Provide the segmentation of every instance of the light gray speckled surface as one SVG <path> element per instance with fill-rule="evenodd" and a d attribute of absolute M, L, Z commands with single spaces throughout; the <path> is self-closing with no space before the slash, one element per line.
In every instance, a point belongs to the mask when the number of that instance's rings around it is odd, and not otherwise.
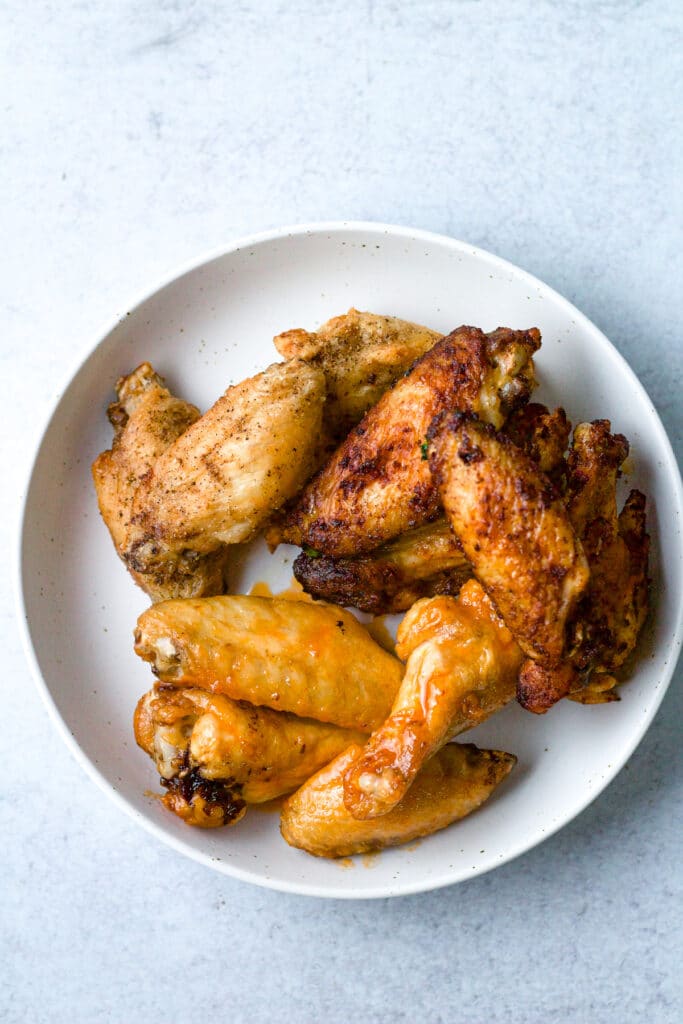
<path fill-rule="evenodd" d="M 682 443 L 680 298 L 681 148 L 674 93 L 681 80 L 682 9 L 676 2 L 329 2 L 48 2 L 3 4 L 3 164 L 2 331 L 4 512 L 30 457 L 30 434 L 67 370 L 97 328 L 147 284 L 203 250 L 239 234 L 294 221 L 353 218 L 405 223 L 453 234 L 513 260 L 555 286 L 591 316 L 625 354 L 654 399 L 678 452 Z M 485 877 L 432 895 L 359 905 L 324 902 L 266 892 L 213 874 L 158 844 L 99 795 L 55 735 L 30 680 L 13 623 L 9 579 L 2 579 L 3 737 L 0 1021 L 313 1021 L 632 1022 L 675 1022 L 681 1013 L 681 709 L 681 669 L 648 736 L 619 778 L 581 817 L 531 854 Z"/>

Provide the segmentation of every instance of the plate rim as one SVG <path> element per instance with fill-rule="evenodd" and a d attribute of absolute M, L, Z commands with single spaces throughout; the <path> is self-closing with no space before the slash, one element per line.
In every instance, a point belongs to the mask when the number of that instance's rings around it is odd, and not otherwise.
<path fill-rule="evenodd" d="M 27 506 L 38 458 L 65 393 L 91 357 L 130 314 L 162 290 L 205 265 L 248 247 L 296 236 L 365 232 L 409 238 L 467 253 L 514 274 L 551 295 L 583 328 L 594 333 L 624 368 L 635 386 L 647 401 L 662 454 L 674 487 L 673 500 L 683 514 L 683 480 L 673 448 L 655 405 L 630 364 L 598 326 L 562 294 L 523 268 L 478 246 L 441 233 L 383 222 L 350 220 L 295 223 L 237 237 L 181 264 L 138 293 L 125 308 L 127 312 L 110 317 L 98 331 L 88 332 L 89 341 L 80 346 L 36 430 L 29 450 L 31 454 L 19 491 L 17 528 L 14 535 L 13 584 L 16 611 L 23 650 L 45 709 L 67 748 L 89 778 L 123 811 L 150 834 L 179 853 L 222 874 L 272 890 L 298 895 L 337 899 L 375 899 L 411 895 L 459 884 L 508 863 L 544 842 L 574 820 L 609 787 L 640 744 L 656 716 L 676 670 L 683 642 L 683 585 L 679 593 L 679 605 L 670 642 L 672 653 L 646 716 L 612 766 L 604 784 L 586 798 L 572 814 L 541 835 L 511 848 L 496 863 L 478 866 L 463 877 L 449 877 L 447 873 L 394 886 L 384 885 L 357 891 L 352 886 L 338 890 L 324 885 L 275 879 L 243 869 L 194 848 L 166 830 L 130 804 L 83 751 L 59 711 L 41 671 L 31 637 L 25 597 L 23 562 Z"/>

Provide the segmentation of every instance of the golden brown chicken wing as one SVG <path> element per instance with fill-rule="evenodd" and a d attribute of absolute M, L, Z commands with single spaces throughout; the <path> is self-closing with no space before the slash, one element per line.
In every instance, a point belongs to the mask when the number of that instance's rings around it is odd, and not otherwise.
<path fill-rule="evenodd" d="M 135 735 L 138 743 L 153 759 L 168 793 L 164 799 L 166 805 L 190 824 L 215 827 L 231 823 L 227 809 L 232 808 L 241 813 L 243 804 L 262 803 L 294 790 L 352 743 L 364 742 L 362 733 L 285 713 L 234 702 L 224 696 L 194 688 L 157 686 L 139 700 L 134 719 Z"/>
<path fill-rule="evenodd" d="M 456 595 L 471 572 L 459 542 L 444 519 L 440 519 L 402 535 L 366 555 L 353 559 L 349 558 L 333 559 L 314 552 L 302 552 L 293 563 L 294 575 L 308 593 L 343 606 L 352 606 L 373 614 L 395 613 L 407 610 L 419 598 L 441 594 Z"/>
<path fill-rule="evenodd" d="M 564 653 L 566 625 L 588 583 L 588 565 L 564 506 L 554 486 L 527 455 L 503 435 L 471 415 L 453 414 L 436 421 L 430 430 L 430 465 L 448 518 L 472 566 L 517 641 L 528 656 L 550 667 L 558 665 Z"/>
<path fill-rule="evenodd" d="M 120 557 L 125 561 L 128 548 L 135 494 L 156 461 L 199 417 L 199 411 L 193 406 L 173 396 L 149 363 L 143 363 L 130 374 L 119 379 L 116 385 L 117 401 L 109 406 L 108 415 L 115 432 L 111 450 L 101 453 L 93 464 L 92 470 L 100 511 Z M 135 581 L 156 601 L 175 596 L 197 596 L 222 592 L 224 552 L 200 556 L 181 552 L 164 574 L 129 568 Z"/>
<path fill-rule="evenodd" d="M 203 599 L 163 602 L 152 607 L 139 616 L 135 637 L 135 653 L 153 664 L 156 675 L 163 681 L 178 686 L 196 686 L 240 700 L 367 732 L 381 723 L 388 713 L 403 677 L 403 665 L 375 642 L 353 615 L 336 606 L 313 602 L 240 596 L 225 596 Z"/>
<path fill-rule="evenodd" d="M 439 500 L 426 457 L 425 440 L 430 422 L 443 410 L 455 409 L 479 412 L 483 418 L 499 427 L 508 411 L 527 398 L 534 383 L 532 355 L 540 345 L 540 332 L 500 329 L 488 335 L 473 327 L 462 327 L 436 343 L 390 391 L 385 393 L 306 488 L 286 520 L 282 539 L 311 547 L 332 558 L 362 554 L 395 537 L 438 516 Z"/>
<path fill-rule="evenodd" d="M 313 469 L 320 434 L 326 382 L 320 369 L 295 359 L 289 363 L 277 364 L 227 390 L 218 402 L 157 459 L 135 493 L 132 521 L 124 558 L 135 571 L 163 573 L 179 557 L 205 555 L 225 545 L 248 541 L 276 509 L 298 492 Z"/>
<path fill-rule="evenodd" d="M 450 738 L 477 725 L 514 698 L 518 670 L 523 659 L 522 652 L 479 583 L 471 579 L 464 586 L 458 599 L 439 597 L 420 601 L 408 612 L 399 628 L 396 651 L 407 661 L 405 675 L 389 717 L 372 735 L 360 755 L 344 774 L 344 803 L 354 818 L 363 820 L 386 814 L 404 797 L 424 762 Z"/>
<path fill-rule="evenodd" d="M 440 334 L 425 327 L 393 317 L 358 311 L 352 308 L 348 313 L 333 318 L 313 333 L 300 329 L 286 331 L 274 338 L 275 347 L 286 359 L 301 358 L 320 368 L 325 374 L 328 396 L 324 411 L 324 424 L 327 435 L 338 443 L 346 434 L 413 363 L 439 340 Z"/>
<path fill-rule="evenodd" d="M 470 814 L 483 804 L 515 765 L 516 757 L 498 750 L 478 750 L 475 746 L 448 744 L 425 764 L 403 801 L 393 810 L 377 819 L 362 821 L 354 819 L 344 805 L 342 779 L 362 748 L 352 745 L 286 800 L 281 813 L 281 833 L 289 844 L 319 857 L 342 857 L 379 850 L 386 847 L 399 845 L 433 833 Z"/>

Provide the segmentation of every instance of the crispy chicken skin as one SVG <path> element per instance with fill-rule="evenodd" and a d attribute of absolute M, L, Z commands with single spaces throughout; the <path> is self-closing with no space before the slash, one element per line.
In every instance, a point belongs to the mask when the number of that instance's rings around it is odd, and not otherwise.
<path fill-rule="evenodd" d="M 281 833 L 288 843 L 315 856 L 335 858 L 376 851 L 386 847 L 399 845 L 433 833 L 472 813 L 485 802 L 514 766 L 516 759 L 513 755 L 496 750 L 480 750 L 472 745 L 448 744 L 426 763 L 402 802 L 392 811 L 377 819 L 361 821 L 354 819 L 344 805 L 342 779 L 363 748 L 352 745 L 286 800 L 281 813 Z"/>
<path fill-rule="evenodd" d="M 330 604 L 261 597 L 225 596 L 203 599 L 165 602 L 151 607 L 139 617 L 135 634 L 135 653 L 153 664 L 156 675 L 164 682 L 179 686 L 195 686 L 239 700 L 367 732 L 379 725 L 388 714 L 400 684 L 404 666 L 374 641 L 353 615 Z"/>
<path fill-rule="evenodd" d="M 294 562 L 294 575 L 308 593 L 344 606 L 352 606 L 372 614 L 396 613 L 406 610 L 420 598 L 437 594 L 457 594 L 471 572 L 459 542 L 443 518 L 402 535 L 365 556 L 337 559 L 301 553 Z"/>
<path fill-rule="evenodd" d="M 569 626 L 569 655 L 560 667 L 552 670 L 527 662 L 519 673 L 518 698 L 523 707 L 541 714 L 564 695 L 588 705 L 618 699 L 613 690 L 618 681 L 614 674 L 633 651 L 648 611 L 648 568 L 649 540 L 646 530 L 646 499 L 642 493 L 631 490 L 621 513 L 617 514 L 616 485 L 620 468 L 628 453 L 628 443 L 624 435 L 612 434 L 609 420 L 598 420 L 576 426 L 568 460 L 567 483 L 567 508 L 574 528 L 582 543 L 590 569 L 590 582 Z"/>
<path fill-rule="evenodd" d="M 588 583 L 588 565 L 565 508 L 554 486 L 533 461 L 506 437 L 472 415 L 453 414 L 436 421 L 430 430 L 430 464 L 446 514 L 475 572 L 522 649 L 531 658 L 551 668 L 559 664 L 565 652 L 565 627 Z"/>
<path fill-rule="evenodd" d="M 470 580 L 464 586 L 458 599 L 439 597 L 419 601 L 408 613 L 398 629 L 397 648 L 400 657 L 407 660 L 405 675 L 389 717 L 371 736 L 361 754 L 344 774 L 344 804 L 354 818 L 365 820 L 386 814 L 402 800 L 426 760 L 450 738 L 479 724 L 515 697 L 517 676 L 523 654 L 478 581 Z"/>
<path fill-rule="evenodd" d="M 345 557 L 365 553 L 393 538 L 438 517 L 439 500 L 423 447 L 429 425 L 440 412 L 453 409 L 479 413 L 485 420 L 499 427 L 508 411 L 528 398 L 534 383 L 532 355 L 541 344 L 538 330 L 516 331 L 501 328 L 487 335 L 474 327 L 461 327 L 436 343 L 389 392 L 383 395 L 304 490 L 285 522 L 282 540 L 307 545 L 330 557 Z"/>
<path fill-rule="evenodd" d="M 213 552 L 225 545 L 243 542 L 251 538 L 273 512 L 298 492 L 313 469 L 320 434 L 326 382 L 320 369 L 298 360 L 273 365 L 257 375 L 229 388 L 210 410 L 180 436 L 154 463 L 135 493 L 131 527 L 124 556 L 129 565 L 138 572 L 165 572 L 165 567 L 189 551 L 195 556 Z"/>
<path fill-rule="evenodd" d="M 201 415 L 195 407 L 173 396 L 149 363 L 144 363 L 116 383 L 117 401 L 109 405 L 108 416 L 115 432 L 112 448 L 100 454 L 93 464 L 92 472 L 101 514 L 109 530 L 117 552 L 125 563 L 129 540 L 135 495 L 156 461 Z M 176 596 L 198 596 L 222 592 L 223 586 L 223 552 L 190 559 L 179 556 L 164 574 L 129 568 L 136 583 L 144 589 L 154 601 Z"/>
<path fill-rule="evenodd" d="M 406 611 L 417 599 L 444 594 L 455 596 L 472 572 L 461 545 L 445 519 L 439 519 L 398 537 L 368 554 L 353 558 L 331 558 L 314 553 L 302 552 L 294 562 L 294 574 L 309 594 L 345 606 L 352 606 L 374 615 Z M 542 405 L 533 402 L 514 411 L 505 423 L 504 432 L 537 463 L 542 471 L 561 482 L 565 471 L 564 455 L 571 426 L 563 409 L 559 408 L 552 412 Z"/>
<path fill-rule="evenodd" d="M 324 412 L 324 424 L 327 435 L 339 442 L 346 434 L 413 363 L 438 341 L 441 335 L 425 327 L 393 317 L 358 311 L 352 308 L 346 314 L 332 318 L 315 332 L 296 329 L 287 331 L 274 338 L 275 347 L 283 357 L 304 359 L 322 370 L 326 378 L 328 396 Z"/>
<path fill-rule="evenodd" d="M 155 762 L 163 783 L 168 790 L 163 802 L 188 823 L 213 827 L 230 823 L 225 812 L 231 805 L 241 811 L 241 804 L 262 803 L 293 791 L 352 743 L 364 742 L 362 733 L 272 710 L 234 702 L 224 696 L 193 688 L 172 688 L 157 686 L 139 700 L 134 717 L 135 739 Z"/>

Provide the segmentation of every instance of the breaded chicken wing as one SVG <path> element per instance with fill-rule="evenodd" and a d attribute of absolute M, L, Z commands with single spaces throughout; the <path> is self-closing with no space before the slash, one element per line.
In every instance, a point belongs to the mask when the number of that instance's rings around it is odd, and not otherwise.
<path fill-rule="evenodd" d="M 550 668 L 559 664 L 564 654 L 566 625 L 588 583 L 589 573 L 587 562 L 566 510 L 554 486 L 527 455 L 504 436 L 472 415 L 454 414 L 436 421 L 430 429 L 430 467 L 448 518 L 472 566 L 520 646 L 528 656 Z"/>
<path fill-rule="evenodd" d="M 241 596 L 225 596 L 204 599 L 164 602 L 151 607 L 139 617 L 135 634 L 135 653 L 153 665 L 156 675 L 164 682 L 179 686 L 194 686 L 235 699 L 367 732 L 378 726 L 388 714 L 400 684 L 404 666 L 376 643 L 353 615 L 336 606 L 313 602 Z"/>
<path fill-rule="evenodd" d="M 352 308 L 345 314 L 329 320 L 314 333 L 299 329 L 286 331 L 274 338 L 275 348 L 287 359 L 303 359 L 320 368 L 325 374 L 328 396 L 324 411 L 324 426 L 327 435 L 338 443 L 363 416 L 412 364 L 439 340 L 440 334 L 425 327 L 393 317 L 358 311 Z"/>
<path fill-rule="evenodd" d="M 261 803 L 291 792 L 352 743 L 364 742 L 362 733 L 285 713 L 234 702 L 226 697 L 195 688 L 157 686 L 141 698 L 135 711 L 134 724 L 136 741 L 154 760 L 167 792 L 163 802 L 190 824 L 214 827 L 230 823 L 228 809 L 233 808 L 241 818 L 242 804 Z"/>
<path fill-rule="evenodd" d="M 108 416 L 115 431 L 112 449 L 100 454 L 93 464 L 92 471 L 100 512 L 111 534 L 117 553 L 126 562 L 135 495 L 156 461 L 201 415 L 195 407 L 173 396 L 149 363 L 143 363 L 130 374 L 119 379 L 116 385 L 117 401 L 109 405 Z M 203 556 L 184 557 L 181 553 L 164 575 L 128 566 L 135 581 L 153 600 L 218 593 L 223 589 L 223 551 Z"/>
<path fill-rule="evenodd" d="M 437 594 L 457 594 L 471 572 L 459 541 L 443 518 L 400 536 L 365 556 L 336 559 L 302 551 L 293 564 L 294 575 L 308 593 L 343 606 L 352 606 L 373 614 L 395 613 L 407 610 L 420 598 Z"/>
<path fill-rule="evenodd" d="M 286 801 L 281 811 L 281 833 L 290 845 L 320 857 L 341 857 L 370 852 L 402 844 L 433 833 L 472 813 L 485 802 L 514 766 L 516 757 L 501 751 L 479 749 L 472 745 L 448 744 L 425 764 L 403 801 L 393 810 L 377 819 L 362 821 L 354 819 L 344 805 L 342 780 L 355 759 L 361 754 L 361 748 L 353 745 L 315 775 Z"/>
<path fill-rule="evenodd" d="M 477 580 L 470 580 L 464 586 L 458 599 L 439 597 L 420 601 L 408 612 L 399 628 L 396 651 L 407 661 L 405 675 L 389 717 L 372 735 L 357 758 L 344 774 L 344 804 L 354 818 L 365 820 L 386 814 L 402 800 L 425 761 L 450 738 L 479 724 L 515 697 L 517 674 L 524 655 Z"/>
<path fill-rule="evenodd" d="M 532 355 L 541 344 L 538 330 L 516 331 L 501 328 L 488 335 L 473 327 L 461 327 L 436 343 L 390 391 L 385 393 L 306 488 L 287 518 L 282 537 L 289 542 L 307 545 L 331 557 L 360 555 L 395 537 L 438 516 L 439 500 L 423 447 L 429 425 L 440 412 L 453 409 L 476 412 L 499 427 L 507 413 L 519 403 L 527 399 L 534 383 Z"/>

